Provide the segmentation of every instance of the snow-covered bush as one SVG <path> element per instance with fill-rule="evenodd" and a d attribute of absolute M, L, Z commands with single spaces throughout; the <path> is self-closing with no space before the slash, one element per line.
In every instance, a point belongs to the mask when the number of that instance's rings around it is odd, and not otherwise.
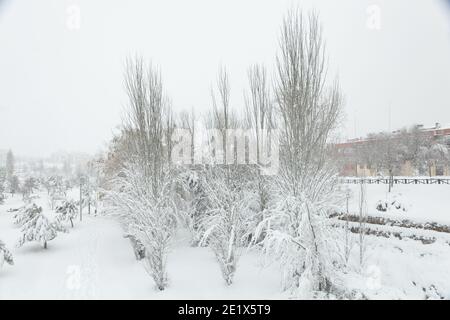
<path fill-rule="evenodd" d="M 43 182 L 43 184 L 46 189 L 48 194 L 51 194 L 52 192 L 63 193 L 63 195 L 66 191 L 66 185 L 64 182 L 63 177 L 59 176 L 51 176 Z"/>
<path fill-rule="evenodd" d="M 167 287 L 168 283 L 167 270 L 166 263 L 168 254 L 178 221 L 176 207 L 172 200 L 173 193 L 171 187 L 171 174 L 167 171 L 165 183 L 161 184 L 155 195 L 151 189 L 151 185 L 146 178 L 140 171 L 139 167 L 130 165 L 130 169 L 124 169 L 115 181 L 116 189 L 108 192 L 107 199 L 112 205 L 111 212 L 118 217 L 126 228 L 125 231 L 128 237 L 132 237 L 142 252 L 145 247 L 145 256 L 143 260 L 146 270 L 155 282 L 158 289 L 163 290 Z"/>
<path fill-rule="evenodd" d="M 221 269 L 222 275 L 227 285 L 231 285 L 233 281 L 241 251 L 255 226 L 255 212 L 250 210 L 250 206 L 256 201 L 255 194 L 244 188 L 245 184 L 241 183 L 236 183 L 237 177 L 231 181 L 232 170 L 228 168 L 213 167 L 205 176 L 203 182 L 209 201 L 205 215 L 201 220 L 201 228 L 203 232 L 203 236 L 200 245 L 206 244 L 211 248 L 215 255 Z"/>
<path fill-rule="evenodd" d="M 336 270 L 344 264 L 341 253 L 342 249 L 341 231 L 331 225 L 329 216 L 333 209 L 337 209 L 342 197 L 336 193 L 336 184 L 330 183 L 329 178 L 324 178 L 324 183 L 312 182 L 315 188 L 314 195 L 304 190 L 298 194 L 292 195 L 281 180 L 273 190 L 273 200 L 270 204 L 264 219 L 258 226 L 255 233 L 255 241 L 260 238 L 261 233 L 266 232 L 261 242 L 254 242 L 262 246 L 264 257 L 269 261 L 277 261 L 283 269 L 282 279 L 283 288 L 303 297 L 309 297 L 320 291 L 329 292 L 332 286 L 336 286 L 337 279 Z"/>
<path fill-rule="evenodd" d="M 0 270 L 5 262 L 10 265 L 13 265 L 14 263 L 13 257 L 11 252 L 7 249 L 5 243 L 0 240 Z"/>
<path fill-rule="evenodd" d="M 33 217 L 42 212 L 42 208 L 33 203 L 29 205 L 21 207 L 22 208 L 15 209 L 15 213 L 13 217 L 13 223 L 18 226 L 22 226 L 25 223 L 33 218 Z"/>
<path fill-rule="evenodd" d="M 131 226 L 131 229 L 145 249 L 146 254 L 144 258 L 144 264 L 149 275 L 153 278 L 159 290 L 163 290 L 168 286 L 167 265 L 167 255 L 169 251 L 176 225 L 175 210 L 166 201 L 171 201 L 167 198 L 150 209 L 152 213 L 146 220 L 146 222 L 134 225 Z"/>
<path fill-rule="evenodd" d="M 58 214 L 56 218 L 59 222 L 70 222 L 72 229 L 74 226 L 73 220 L 77 217 L 78 213 L 78 209 L 75 202 L 71 200 L 65 200 L 61 205 L 57 206 L 55 210 Z"/>
<path fill-rule="evenodd" d="M 57 204 L 62 202 L 65 200 L 66 196 L 66 191 L 62 189 L 55 188 L 50 191 L 50 205 L 53 210 L 57 205 Z"/>
<path fill-rule="evenodd" d="M 139 240 L 132 234 L 127 234 L 123 237 L 130 239 L 131 242 L 133 247 L 135 256 L 137 260 L 141 260 L 145 258 L 146 253 L 145 251 L 145 247 L 140 240 Z"/>
<path fill-rule="evenodd" d="M 392 193 L 388 193 L 386 197 L 386 199 L 377 201 L 376 205 L 376 209 L 381 212 L 385 212 L 400 213 L 408 211 L 408 204 L 406 200 L 402 195 L 403 194 Z"/>
<path fill-rule="evenodd" d="M 60 221 L 51 222 L 46 216 L 42 214 L 42 208 L 39 208 L 38 212 L 34 216 L 28 217 L 30 218 L 23 223 L 21 230 L 21 236 L 19 239 L 17 246 L 20 247 L 26 243 L 35 241 L 40 243 L 46 250 L 48 241 L 55 239 L 58 231 L 66 232 L 66 229 L 58 222 Z"/>
<path fill-rule="evenodd" d="M 191 236 L 190 243 L 193 247 L 198 246 L 202 237 L 202 233 L 200 229 L 201 218 L 205 215 L 208 198 L 205 192 L 205 189 L 199 176 L 203 174 L 203 170 L 199 169 L 195 171 L 188 170 L 182 173 L 179 178 L 176 187 L 176 196 L 177 194 L 176 202 L 183 224 L 188 230 Z"/>

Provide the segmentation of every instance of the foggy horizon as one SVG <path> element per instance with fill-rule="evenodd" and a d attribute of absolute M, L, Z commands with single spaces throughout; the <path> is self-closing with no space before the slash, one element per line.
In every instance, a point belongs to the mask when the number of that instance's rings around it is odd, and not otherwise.
<path fill-rule="evenodd" d="M 0 151 L 12 149 L 16 155 L 44 157 L 58 151 L 94 154 L 104 148 L 121 122 L 122 111 L 127 102 L 123 82 L 124 64 L 126 57 L 138 54 L 160 68 L 165 89 L 175 111 L 195 109 L 200 115 L 211 107 L 211 86 L 215 83 L 219 66 L 224 65 L 230 74 L 232 107 L 238 111 L 244 107 L 243 91 L 248 89 L 247 68 L 254 63 L 265 63 L 272 78 L 282 17 L 289 8 L 314 9 L 319 13 L 327 46 L 330 78 L 338 74 L 345 99 L 344 118 L 339 132 L 342 140 L 363 136 L 367 133 L 399 129 L 417 123 L 431 126 L 435 123 L 450 124 L 449 91 L 450 75 L 450 7 L 445 0 L 423 1 L 314 1 L 245 1 L 189 1 L 148 2 L 134 1 L 125 3 L 118 1 L 54 1 L 26 2 L 3 0 L 0 4 L 0 37 L 2 44 L 0 55 Z M 379 7 L 379 21 L 370 21 L 374 14 L 372 4 Z"/>

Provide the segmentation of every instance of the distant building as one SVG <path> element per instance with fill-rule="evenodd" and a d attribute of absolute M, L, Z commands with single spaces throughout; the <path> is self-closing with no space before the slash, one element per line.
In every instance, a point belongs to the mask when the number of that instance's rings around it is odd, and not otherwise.
<path fill-rule="evenodd" d="M 370 150 L 383 142 L 375 135 L 363 138 L 350 139 L 344 142 L 336 144 L 337 155 L 341 161 L 341 169 L 340 174 L 343 176 L 368 176 L 387 175 L 387 172 L 380 170 L 376 166 L 371 163 L 370 159 L 364 160 L 355 155 L 358 148 Z M 432 144 L 436 143 L 440 143 L 444 145 L 450 150 L 450 125 L 442 126 L 439 122 L 432 126 L 417 125 L 416 129 L 428 139 Z M 450 175 L 450 167 L 448 163 L 428 163 L 427 175 L 434 176 Z M 410 176 L 417 175 L 418 170 L 411 161 L 404 160 L 396 169 L 395 175 L 404 176 Z M 391 139 L 394 140 L 400 137 L 401 129 L 391 133 Z M 400 152 L 393 147 L 392 153 Z"/>

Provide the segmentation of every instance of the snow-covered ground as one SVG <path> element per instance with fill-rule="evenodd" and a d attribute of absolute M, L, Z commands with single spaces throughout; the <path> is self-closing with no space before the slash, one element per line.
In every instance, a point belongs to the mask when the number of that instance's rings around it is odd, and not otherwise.
<path fill-rule="evenodd" d="M 366 293 L 369 298 L 410 298 L 414 299 L 433 298 L 443 298 L 450 299 L 450 274 L 448 270 L 450 266 L 450 233 L 410 228 L 394 227 L 368 224 L 366 228 L 391 233 L 398 233 L 404 238 L 400 240 L 392 235 L 390 238 L 367 236 L 367 252 L 365 265 L 367 280 L 363 287 L 367 288 Z M 395 184 L 391 194 L 388 194 L 388 185 L 382 184 L 365 184 L 367 214 L 371 216 L 387 218 L 395 220 L 409 220 L 417 224 L 436 223 L 450 226 L 450 185 L 443 184 L 423 185 L 415 185 Z M 349 213 L 358 214 L 358 198 L 360 191 L 360 185 L 350 184 L 345 186 L 351 189 L 351 197 L 349 203 Z M 402 209 L 397 209 L 393 206 L 385 212 L 378 211 L 376 208 L 379 201 L 391 202 L 395 200 L 402 205 Z M 436 239 L 435 243 L 425 244 L 419 241 L 406 238 L 413 235 Z M 357 261 L 356 257 L 353 261 Z"/>
<path fill-rule="evenodd" d="M 434 184 L 430 185 L 420 184 L 395 184 L 391 193 L 406 207 L 406 211 L 393 210 L 385 213 L 376 210 L 377 202 L 393 197 L 388 195 L 388 185 L 384 184 L 367 184 L 366 189 L 368 214 L 372 215 L 392 217 L 403 219 L 409 219 L 419 222 L 435 222 L 450 225 L 450 185 L 444 184 Z M 356 213 L 358 210 L 358 196 L 360 185 L 356 184 L 348 184 L 347 186 L 351 189 L 352 195 L 348 211 Z"/>
<path fill-rule="evenodd" d="M 254 252 L 245 253 L 241 259 L 234 286 L 228 287 L 224 284 L 219 268 L 211 251 L 207 248 L 193 248 L 188 245 L 187 235 L 180 231 L 168 262 L 168 271 L 170 279 L 170 287 L 162 293 L 155 290 L 153 282 L 142 264 L 136 260 L 129 240 L 123 237 L 119 224 L 114 220 L 99 216 L 95 217 L 84 214 L 82 222 L 76 222 L 75 227 L 66 234 L 59 234 L 57 238 L 49 242 L 47 251 L 38 243 L 28 243 L 21 248 L 14 248 L 21 230 L 13 225 L 13 213 L 6 212 L 9 207 L 20 207 L 23 203 L 20 196 L 8 199 L 4 205 L 0 205 L 0 237 L 14 254 L 15 266 L 4 266 L 0 273 L 0 299 L 32 298 L 53 299 L 183 299 L 225 299 L 276 298 L 280 291 L 279 275 L 275 268 L 261 268 L 259 260 Z M 46 214 L 52 216 L 44 192 L 36 203 L 44 207 Z"/>
<path fill-rule="evenodd" d="M 4 265 L 0 272 L 0 299 L 24 298 L 29 299 L 190 299 L 276 299 L 289 297 L 287 293 L 281 293 L 279 268 L 275 265 L 263 267 L 256 251 L 245 251 L 239 263 L 234 283 L 226 287 L 212 252 L 207 248 L 194 248 L 189 246 L 186 233 L 180 230 L 168 260 L 169 287 L 163 293 L 155 290 L 153 282 L 141 262 L 136 261 L 129 239 L 125 239 L 118 223 L 108 217 L 84 215 L 82 223 L 77 221 L 74 228 L 50 241 L 46 250 L 37 243 L 28 243 L 20 248 L 14 247 L 21 231 L 12 222 L 12 214 L 7 209 L 23 205 L 20 195 L 7 199 L 6 203 L 0 206 L 0 239 L 5 242 L 14 255 L 15 266 Z M 358 248 L 356 235 L 351 235 L 353 243 L 349 264 L 349 272 L 342 278 L 345 286 L 355 289 L 371 299 L 399 299 L 450 298 L 450 245 L 445 241 L 450 241 L 450 234 L 421 230 L 440 235 L 434 243 L 426 245 L 417 240 L 366 236 L 366 251 L 363 267 L 359 266 Z M 441 185 L 417 186 L 398 186 L 393 189 L 404 194 L 410 200 L 410 207 L 406 214 L 416 219 L 445 221 L 449 217 L 445 213 L 450 203 L 446 193 L 450 191 L 449 187 Z M 372 185 L 367 188 L 369 207 L 383 196 L 386 189 L 384 185 Z M 41 192 L 37 203 L 43 207 L 45 214 L 52 216 L 46 194 Z M 71 197 L 76 198 L 78 191 L 73 189 Z"/>
<path fill-rule="evenodd" d="M 450 299 L 450 275 L 448 271 L 450 266 L 450 246 L 443 241 L 439 240 L 431 244 L 422 244 L 422 242 L 405 238 L 401 240 L 393 237 L 389 238 L 370 236 L 366 236 L 366 244 L 367 248 L 364 260 L 363 269 L 359 267 L 358 258 L 359 247 L 354 240 L 350 267 L 355 271 L 360 270 L 361 276 L 350 275 L 345 279 L 347 287 L 357 289 L 370 299 Z"/>

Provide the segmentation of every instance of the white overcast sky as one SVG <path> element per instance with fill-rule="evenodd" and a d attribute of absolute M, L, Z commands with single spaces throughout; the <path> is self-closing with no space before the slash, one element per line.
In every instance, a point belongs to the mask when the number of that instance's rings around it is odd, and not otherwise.
<path fill-rule="evenodd" d="M 327 43 L 331 72 L 339 72 L 342 88 L 346 97 L 345 118 L 342 131 L 344 137 L 360 136 L 368 132 L 388 129 L 390 112 L 392 129 L 415 123 L 433 124 L 437 122 L 450 123 L 450 5 L 445 0 L 339 0 L 318 1 L 242 0 L 166 0 L 162 1 L 112 0 L 0 0 L 0 150 L 12 148 L 19 155 L 46 155 L 57 150 L 95 152 L 107 142 L 114 128 L 119 124 L 123 106 L 126 102 L 122 85 L 123 62 L 127 55 L 138 53 L 160 66 L 166 89 L 176 109 L 195 109 L 203 111 L 210 107 L 210 88 L 220 64 L 226 65 L 230 74 L 233 106 L 237 109 L 243 106 L 242 93 L 247 84 L 246 69 L 252 63 L 263 63 L 272 68 L 277 48 L 277 38 L 282 17 L 290 7 L 315 8 L 321 16 Z M 368 28 L 367 24 L 373 4 L 380 9 L 380 30 Z M 70 28 L 75 7 L 80 9 L 80 28 Z"/>

